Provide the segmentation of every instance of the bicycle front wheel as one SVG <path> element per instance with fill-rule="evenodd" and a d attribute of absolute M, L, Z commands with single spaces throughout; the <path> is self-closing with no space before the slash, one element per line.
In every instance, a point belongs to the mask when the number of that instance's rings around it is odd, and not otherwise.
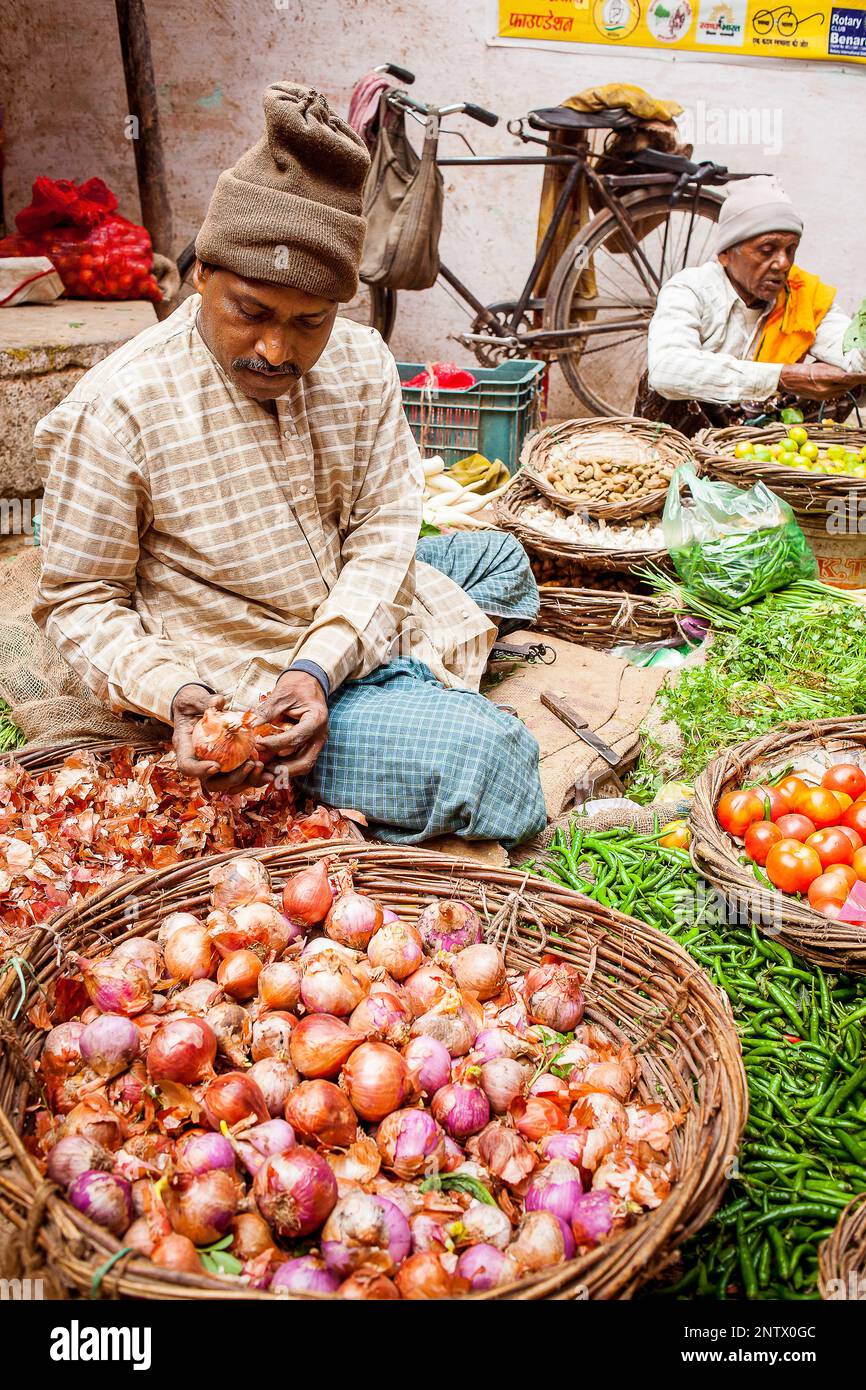
<path fill-rule="evenodd" d="M 396 292 L 383 287 L 366 285 L 362 282 L 355 297 L 348 304 L 342 305 L 339 311 L 340 315 L 375 328 L 387 343 L 391 335 L 396 317 L 397 303 Z M 179 255 L 177 263 L 181 278 L 181 285 L 174 302 L 175 307 L 195 292 L 193 282 L 193 273 L 196 259 L 194 242 L 190 242 Z"/>
<path fill-rule="evenodd" d="M 723 199 L 716 191 L 703 189 L 696 200 L 689 197 L 672 209 L 668 194 L 638 193 L 624 198 L 622 205 L 637 241 L 637 249 L 628 243 L 613 213 L 606 207 L 577 234 L 556 266 L 545 303 L 544 328 L 568 331 L 557 357 L 569 387 L 590 412 L 602 416 L 633 415 L 637 386 L 646 367 L 647 332 L 661 285 L 679 270 L 704 263 L 711 254 L 713 231 Z"/>

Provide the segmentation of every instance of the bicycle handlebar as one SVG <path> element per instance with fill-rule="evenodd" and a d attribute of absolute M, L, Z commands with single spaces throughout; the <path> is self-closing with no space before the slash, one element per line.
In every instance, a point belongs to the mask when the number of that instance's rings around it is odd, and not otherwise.
<path fill-rule="evenodd" d="M 464 103 L 461 108 L 464 113 L 473 119 L 491 127 L 495 127 L 499 121 L 499 116 L 486 109 L 471 103 Z"/>
<path fill-rule="evenodd" d="M 403 82 L 408 86 L 414 84 L 415 80 L 415 75 L 409 70 L 392 63 L 387 63 L 375 67 L 374 71 L 388 74 Z"/>

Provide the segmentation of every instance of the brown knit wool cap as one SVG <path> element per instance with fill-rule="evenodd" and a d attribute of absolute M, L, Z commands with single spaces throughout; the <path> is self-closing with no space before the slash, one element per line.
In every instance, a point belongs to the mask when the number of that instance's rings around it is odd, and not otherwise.
<path fill-rule="evenodd" d="M 361 216 L 362 190 L 370 160 L 362 139 L 329 108 L 326 99 L 315 90 L 290 83 L 274 83 L 262 95 L 267 129 L 261 139 L 218 179 L 203 224 L 196 239 L 196 253 L 201 260 L 230 270 L 244 277 L 293 287 L 323 298 L 345 302 L 355 295 L 367 221 Z"/>

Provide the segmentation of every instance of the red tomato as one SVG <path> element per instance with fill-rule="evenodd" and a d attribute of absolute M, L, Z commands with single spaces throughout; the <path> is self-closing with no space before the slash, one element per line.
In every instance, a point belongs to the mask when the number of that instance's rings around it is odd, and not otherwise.
<path fill-rule="evenodd" d="M 853 804 L 853 798 L 848 794 L 844 792 L 833 790 L 832 794 L 836 799 L 843 811 Z"/>
<path fill-rule="evenodd" d="M 866 791 L 866 774 L 859 766 L 848 763 L 839 763 L 827 768 L 821 779 L 822 787 L 847 793 L 854 801 Z"/>
<path fill-rule="evenodd" d="M 816 826 L 807 816 L 795 813 L 791 813 L 781 817 L 776 823 L 781 832 L 783 837 L 803 841 L 816 832 Z"/>
<path fill-rule="evenodd" d="M 786 777 L 776 785 L 778 791 L 790 801 L 793 807 L 793 805 L 797 795 L 809 789 L 809 784 L 800 777 L 792 774 Z"/>
<path fill-rule="evenodd" d="M 859 847 L 854 853 L 852 861 L 852 866 L 856 874 L 858 879 L 866 881 L 866 847 Z"/>
<path fill-rule="evenodd" d="M 771 846 L 784 838 L 783 834 L 777 825 L 767 820 L 752 823 L 746 830 L 745 839 L 745 852 L 754 862 L 761 866 L 765 865 L 768 853 Z"/>
<path fill-rule="evenodd" d="M 736 837 L 742 837 L 751 822 L 762 820 L 764 816 L 764 807 L 760 797 L 753 791 L 738 790 L 725 793 L 721 798 L 716 809 L 717 818 L 724 831 Z"/>
<path fill-rule="evenodd" d="M 778 788 L 765 785 L 760 785 L 753 788 L 764 804 L 764 815 L 772 822 L 776 822 L 782 815 L 792 812 L 793 806 L 791 799 L 780 792 Z M 769 801 L 769 813 L 767 816 L 767 805 Z"/>
<path fill-rule="evenodd" d="M 809 836 L 805 843 L 816 850 L 825 869 L 832 865 L 851 864 L 854 853 L 854 847 L 847 835 L 836 826 L 816 831 L 813 835 Z"/>
<path fill-rule="evenodd" d="M 864 842 L 862 837 L 856 830 L 849 826 L 843 825 L 839 825 L 838 829 L 848 837 L 856 850 L 862 847 Z"/>
<path fill-rule="evenodd" d="M 853 887 L 857 880 L 857 875 L 853 865 L 838 863 L 830 866 L 826 871 L 826 875 L 833 875 L 845 883 L 849 891 Z"/>
<path fill-rule="evenodd" d="M 784 838 L 770 847 L 766 863 L 766 873 L 773 885 L 786 893 L 805 893 L 813 881 L 821 875 L 821 862 L 815 850 L 795 839 Z"/>
<path fill-rule="evenodd" d="M 796 812 L 811 819 L 819 829 L 837 824 L 841 817 L 842 811 L 834 794 L 830 791 L 820 788 L 810 788 L 794 797 L 794 807 Z"/>
<path fill-rule="evenodd" d="M 830 872 L 820 875 L 811 882 L 808 889 L 808 897 L 810 905 L 820 912 L 827 902 L 835 902 L 841 907 L 845 901 L 850 890 L 848 885 L 841 875 Z"/>
<path fill-rule="evenodd" d="M 856 830 L 861 837 L 866 839 L 866 803 L 855 803 L 842 813 L 841 824 Z"/>

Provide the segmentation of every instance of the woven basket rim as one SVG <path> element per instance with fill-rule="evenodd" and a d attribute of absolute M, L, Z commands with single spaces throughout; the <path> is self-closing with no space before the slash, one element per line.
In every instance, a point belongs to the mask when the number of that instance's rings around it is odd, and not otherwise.
<path fill-rule="evenodd" d="M 866 747 L 866 718 L 840 717 L 829 719 L 783 723 L 764 735 L 722 751 L 696 780 L 690 818 L 692 833 L 690 853 L 695 868 L 743 911 L 748 910 L 760 931 L 767 922 L 773 926 L 772 938 L 815 965 L 866 974 L 866 928 L 827 918 L 796 899 L 768 889 L 758 882 L 751 868 L 738 862 L 739 849 L 716 821 L 715 808 L 723 791 L 750 778 L 755 767 L 792 762 L 818 748 L 827 751 Z"/>
<path fill-rule="evenodd" d="M 563 636 L 580 644 L 609 646 L 619 642 L 659 641 L 665 638 L 675 639 L 681 633 L 678 618 L 672 607 L 657 596 L 618 591 L 596 590 L 567 586 L 544 586 L 539 586 L 540 604 L 533 626 L 540 631 Z M 606 624 L 606 635 L 610 641 L 600 641 L 600 635 L 593 632 L 593 624 Z"/>
<path fill-rule="evenodd" d="M 516 966 L 526 969 L 544 948 L 544 932 L 559 930 L 553 950 L 582 964 L 587 975 L 600 967 L 586 1018 L 633 1042 L 642 1066 L 642 1091 L 680 1101 L 690 1107 L 673 1137 L 679 1173 L 667 1198 L 638 1222 L 580 1259 L 472 1299 L 556 1297 L 629 1296 L 639 1284 L 671 1262 L 681 1242 L 708 1221 L 723 1195 L 729 1164 L 745 1125 L 748 1103 L 740 1046 L 729 1003 L 681 946 L 654 929 L 517 869 L 499 869 L 424 849 L 323 842 L 251 852 L 271 869 L 276 889 L 296 869 L 321 857 L 358 863 L 355 880 L 384 901 L 409 913 L 436 896 L 459 894 L 476 902 L 489 927 L 497 908 L 501 944 Z M 58 973 L 58 945 L 101 951 L 113 926 L 115 939 L 155 931 L 160 918 L 183 902 L 193 906 L 207 898 L 209 869 L 246 851 L 237 851 L 162 870 L 103 890 L 35 934 L 25 953 L 43 986 Z M 45 1180 L 21 1144 L 14 1116 L 29 1094 L 7 1051 L 0 1059 L 0 1133 L 13 1152 L 13 1178 L 0 1174 L 1 1205 L 23 1225 L 26 1211 L 38 1200 L 46 1210 L 39 1237 L 42 1250 L 73 1286 L 86 1291 L 97 1269 L 121 1249 L 118 1240 L 80 1215 Z M 208 1276 L 175 1274 L 129 1254 L 106 1274 L 103 1287 L 110 1294 L 143 1298 L 172 1297 L 273 1298 L 267 1291 L 239 1290 Z M 0 1017 L 9 1018 L 17 997 L 9 973 L 0 983 Z M 30 1024 L 18 1028 L 25 1057 L 37 1056 L 40 1036 Z M 124 907 L 134 897 L 137 915 L 131 928 Z M 511 933 L 517 914 L 531 924 Z"/>
<path fill-rule="evenodd" d="M 833 1282 L 841 1283 L 845 1289 L 853 1275 L 857 1282 L 858 1291 L 853 1294 L 856 1299 L 865 1296 L 860 1290 L 866 1288 L 866 1192 L 861 1192 L 844 1208 L 832 1233 L 819 1247 L 819 1289 L 823 1299 L 834 1299 L 838 1296 L 831 1291 L 830 1286 Z"/>
<path fill-rule="evenodd" d="M 523 521 L 520 514 L 524 507 L 542 496 L 533 477 L 520 471 L 505 492 L 493 505 L 497 523 L 501 528 L 515 534 L 528 552 L 563 560 L 587 569 L 630 569 L 636 565 L 653 563 L 669 567 L 668 550 L 664 547 L 653 550 L 619 550 L 603 547 L 593 547 L 552 537 Z"/>
<path fill-rule="evenodd" d="M 714 476 L 737 485 L 749 484 L 760 480 L 791 505 L 798 514 L 820 513 L 825 516 L 828 501 L 853 494 L 857 497 L 866 495 L 866 479 L 847 474 L 825 474 L 808 472 L 772 462 L 749 459 L 738 459 L 724 449 L 739 442 L 760 438 L 774 442 L 785 436 L 789 427 L 773 424 L 762 428 L 735 426 L 701 430 L 693 440 L 696 455 L 704 469 Z M 858 448 L 866 444 L 866 428 L 840 428 L 820 428 L 815 437 L 817 442 L 832 443 L 852 443 L 852 436 Z"/>
<path fill-rule="evenodd" d="M 520 456 L 521 470 L 530 476 L 539 493 L 568 511 L 580 511 L 599 519 L 623 520 L 650 515 L 663 507 L 668 488 L 657 489 L 631 501 L 611 502 L 564 497 L 539 474 L 539 467 L 551 444 L 558 444 L 575 436 L 592 437 L 619 436 L 655 447 L 665 463 L 671 461 L 674 468 L 681 463 L 693 461 L 694 452 L 688 439 L 669 425 L 632 416 L 588 417 L 556 422 L 537 431 L 525 440 Z"/>

